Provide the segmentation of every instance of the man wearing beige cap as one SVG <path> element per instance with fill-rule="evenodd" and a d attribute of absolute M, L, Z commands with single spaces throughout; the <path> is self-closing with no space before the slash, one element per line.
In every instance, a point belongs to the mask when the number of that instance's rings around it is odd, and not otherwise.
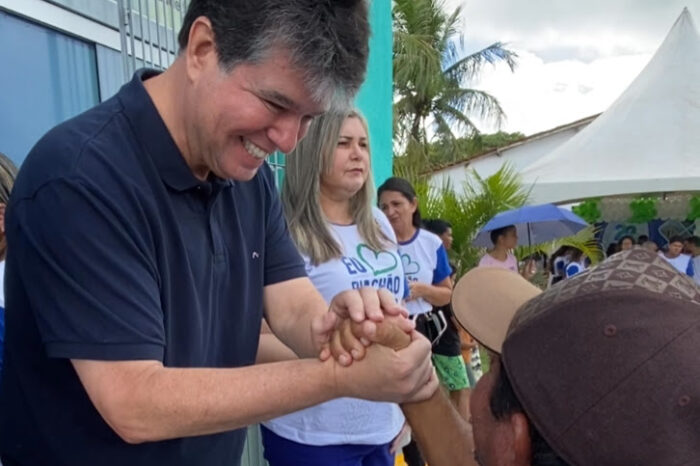
<path fill-rule="evenodd" d="M 466 424 L 451 412 L 446 396 L 438 394 L 426 402 L 403 406 L 430 466 L 465 465 L 559 465 L 595 466 L 700 465 L 700 288 L 656 255 L 639 248 L 616 255 L 595 268 L 542 292 L 516 274 L 496 269 L 475 269 L 464 276 L 454 289 L 453 306 L 459 322 L 492 354 L 491 369 L 478 383 L 471 397 L 472 444 Z"/>

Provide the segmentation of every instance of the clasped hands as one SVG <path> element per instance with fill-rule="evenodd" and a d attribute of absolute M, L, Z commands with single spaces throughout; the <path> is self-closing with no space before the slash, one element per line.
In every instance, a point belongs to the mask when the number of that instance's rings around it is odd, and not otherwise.
<path fill-rule="evenodd" d="M 429 398 L 439 386 L 430 360 L 431 343 L 415 330 L 415 325 L 403 307 L 395 303 L 393 295 L 386 290 L 378 290 L 370 287 L 357 290 L 348 290 L 337 295 L 331 302 L 329 312 L 312 322 L 313 339 L 320 351 L 320 359 L 334 365 L 337 384 L 342 385 L 342 392 L 357 397 L 380 401 L 402 402 L 419 401 Z"/>

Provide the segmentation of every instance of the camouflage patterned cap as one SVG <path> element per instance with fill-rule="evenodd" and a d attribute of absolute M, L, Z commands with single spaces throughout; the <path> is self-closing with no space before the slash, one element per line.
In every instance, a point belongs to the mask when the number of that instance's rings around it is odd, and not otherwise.
<path fill-rule="evenodd" d="M 502 362 L 527 415 L 553 449 L 571 465 L 700 465 L 700 289 L 687 277 L 679 273 L 662 258 L 644 249 L 635 249 L 615 255 L 591 270 L 556 285 L 525 303 L 512 318 L 502 349 Z"/>

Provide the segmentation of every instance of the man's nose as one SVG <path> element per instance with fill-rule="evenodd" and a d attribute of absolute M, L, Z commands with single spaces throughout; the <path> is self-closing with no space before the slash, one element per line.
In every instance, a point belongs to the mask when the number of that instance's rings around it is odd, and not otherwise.
<path fill-rule="evenodd" d="M 267 136 L 280 151 L 287 154 L 293 151 L 299 141 L 305 134 L 307 128 L 302 127 L 302 118 L 296 115 L 291 114 L 279 117 L 271 127 L 267 130 Z"/>

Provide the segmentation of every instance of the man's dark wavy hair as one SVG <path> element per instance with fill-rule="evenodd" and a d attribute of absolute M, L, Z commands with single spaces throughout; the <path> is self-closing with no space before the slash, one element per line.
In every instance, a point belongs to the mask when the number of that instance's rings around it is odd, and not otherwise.
<path fill-rule="evenodd" d="M 220 65 L 226 72 L 242 62 L 256 63 L 262 61 L 271 49 L 277 48 L 288 54 L 292 65 L 303 73 L 309 88 L 321 95 L 329 94 L 342 101 L 345 106 L 349 103 L 364 80 L 369 52 L 369 40 L 370 30 L 366 0 L 192 0 L 185 15 L 178 39 L 181 52 L 187 47 L 191 27 L 197 18 L 203 16 L 209 19 L 212 25 Z"/>

